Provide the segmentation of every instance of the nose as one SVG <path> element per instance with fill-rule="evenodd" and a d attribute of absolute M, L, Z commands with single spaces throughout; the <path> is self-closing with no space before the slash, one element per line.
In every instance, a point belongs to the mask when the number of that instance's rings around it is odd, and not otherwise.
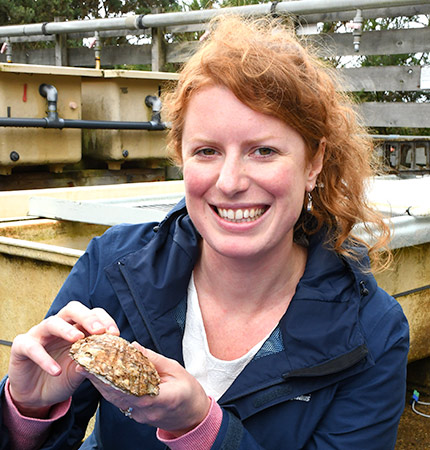
<path fill-rule="evenodd" d="M 225 195 L 231 197 L 240 192 L 246 191 L 249 186 L 249 179 L 245 162 L 241 158 L 240 156 L 230 155 L 227 154 L 223 162 L 219 172 L 216 187 Z"/>

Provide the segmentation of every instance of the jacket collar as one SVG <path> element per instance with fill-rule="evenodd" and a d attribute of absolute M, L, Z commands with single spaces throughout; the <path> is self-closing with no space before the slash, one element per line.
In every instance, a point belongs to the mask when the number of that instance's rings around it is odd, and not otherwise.
<path fill-rule="evenodd" d="M 194 266 L 199 254 L 199 236 L 186 212 L 184 199 L 154 229 L 154 234 L 144 246 L 128 254 L 115 263 L 104 269 L 116 293 L 133 333 L 130 337 L 155 350 L 182 363 L 182 336 L 185 319 L 187 286 Z"/>

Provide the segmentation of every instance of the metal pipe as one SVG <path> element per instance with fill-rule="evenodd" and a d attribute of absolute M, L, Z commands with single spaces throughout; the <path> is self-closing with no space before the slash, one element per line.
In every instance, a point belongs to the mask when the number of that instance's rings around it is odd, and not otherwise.
<path fill-rule="evenodd" d="M 0 126 L 7 127 L 53 128 L 56 129 L 70 128 L 79 129 L 108 129 L 131 130 L 141 130 L 158 131 L 167 129 L 167 125 L 161 121 L 160 111 L 162 105 L 159 97 L 147 95 L 145 99 L 145 104 L 152 109 L 152 115 L 151 120 L 146 122 L 124 121 L 83 120 L 63 119 L 58 116 L 57 110 L 58 92 L 55 86 L 43 83 L 39 87 L 39 92 L 41 96 L 47 99 L 48 105 L 48 115 L 44 118 L 14 118 L 8 117 L 4 118 L 0 118 Z"/>
<path fill-rule="evenodd" d="M 91 32 L 103 30 L 112 30 L 135 29 L 139 28 L 135 26 L 136 16 L 130 16 L 128 17 L 101 19 L 80 20 L 60 22 L 50 22 L 34 24 L 11 25 L 0 27 L 0 37 L 4 37 L 40 35 L 46 35 L 61 34 L 87 31 Z"/>
<path fill-rule="evenodd" d="M 100 35 L 98 31 L 96 31 L 95 34 L 95 46 L 94 50 L 95 54 L 95 69 L 100 69 L 101 67 L 101 44 Z"/>
<path fill-rule="evenodd" d="M 297 15 L 337 12 L 347 10 L 368 9 L 379 7 L 387 7 L 411 5 L 424 4 L 428 4 L 428 0 L 397 0 L 389 1 L 383 0 L 379 1 L 371 0 L 326 0 L 322 2 L 319 0 L 294 0 L 289 2 L 271 3 L 214 9 L 172 13 L 156 14 L 144 15 L 138 23 L 139 28 L 171 26 L 172 25 L 182 25 L 206 22 L 218 15 L 227 14 L 235 14 L 251 16 L 258 16 L 267 15 L 275 13 L 287 13 Z"/>
<path fill-rule="evenodd" d="M 294 0 L 289 2 L 271 3 L 195 11 L 151 14 L 113 18 L 70 21 L 20 25 L 12 25 L 0 27 L 0 37 L 11 37 L 37 35 L 45 35 L 95 31 L 120 30 L 128 29 L 132 30 L 168 26 L 189 24 L 205 22 L 217 15 L 223 14 L 258 15 L 266 15 L 274 12 L 279 13 L 288 13 L 298 15 L 335 12 L 362 9 L 373 9 L 379 7 L 390 7 L 414 5 L 427 5 L 429 0 L 326 0 L 322 2 L 318 0 Z"/>
<path fill-rule="evenodd" d="M 140 122 L 89 120 L 77 120 L 57 118 L 56 120 L 48 118 L 0 118 L 0 127 L 7 127 L 44 128 L 64 129 L 62 128 L 83 129 L 97 129 L 138 130 L 161 131 L 166 129 L 166 124 L 162 122 L 152 121 Z"/>
<path fill-rule="evenodd" d="M 7 63 L 12 63 L 12 45 L 9 38 L 7 38 L 6 43 L 6 59 Z"/>
<path fill-rule="evenodd" d="M 162 103 L 160 97 L 148 95 L 145 99 L 145 104 L 152 109 L 152 114 L 151 121 L 157 122 L 161 122 L 161 113 Z"/>
<path fill-rule="evenodd" d="M 360 46 L 360 42 L 362 34 L 363 19 L 362 14 L 360 9 L 357 9 L 356 15 L 353 20 L 354 27 L 353 32 L 353 44 L 354 50 L 355 52 L 359 52 Z"/>
<path fill-rule="evenodd" d="M 47 99 L 48 105 L 48 121 L 57 121 L 58 119 L 57 107 L 58 93 L 56 88 L 52 85 L 46 84 L 44 83 L 39 86 L 39 92 L 41 96 Z"/>

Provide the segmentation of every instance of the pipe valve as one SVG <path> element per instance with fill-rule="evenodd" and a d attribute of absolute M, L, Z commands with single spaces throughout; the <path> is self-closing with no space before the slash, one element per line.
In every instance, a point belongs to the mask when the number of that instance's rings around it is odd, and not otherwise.
<path fill-rule="evenodd" d="M 64 120 L 59 118 L 57 110 L 58 92 L 55 86 L 43 83 L 39 87 L 39 92 L 41 96 L 47 99 L 48 106 L 48 110 L 46 119 L 47 123 L 47 127 L 58 128 L 56 125 L 59 125 Z"/>
<path fill-rule="evenodd" d="M 161 122 L 161 111 L 162 103 L 160 98 L 156 96 L 147 95 L 145 99 L 145 103 L 147 107 L 151 108 L 152 110 L 151 122 L 158 124 L 162 123 Z"/>
<path fill-rule="evenodd" d="M 354 52 L 358 52 L 360 48 L 360 44 L 362 33 L 363 19 L 362 14 L 360 9 L 357 9 L 356 14 L 354 18 L 352 23 L 353 33 L 353 42 Z"/>

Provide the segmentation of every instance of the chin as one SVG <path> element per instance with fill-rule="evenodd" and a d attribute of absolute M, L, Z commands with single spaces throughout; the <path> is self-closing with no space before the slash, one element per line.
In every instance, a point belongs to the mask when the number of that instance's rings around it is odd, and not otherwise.
<path fill-rule="evenodd" d="M 211 250 L 216 252 L 217 254 L 226 258 L 239 260 L 243 259 L 250 260 L 250 258 L 254 258 L 262 254 L 267 250 L 254 246 L 256 245 L 251 246 L 249 240 L 246 242 L 242 242 L 236 237 L 230 239 L 223 239 L 222 242 L 217 242 L 213 240 L 207 241 L 206 242 L 208 246 Z"/>

